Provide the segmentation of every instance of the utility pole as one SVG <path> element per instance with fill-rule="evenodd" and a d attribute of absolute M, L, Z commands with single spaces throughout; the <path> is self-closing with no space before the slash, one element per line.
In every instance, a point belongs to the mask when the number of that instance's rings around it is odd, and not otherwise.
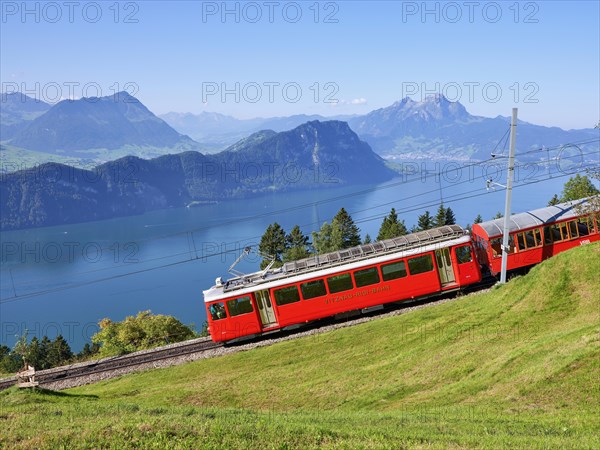
<path fill-rule="evenodd" d="M 506 193 L 505 210 L 504 215 L 503 234 L 502 253 L 501 274 L 500 283 L 506 283 L 506 275 L 507 265 L 510 223 L 512 191 L 512 187 L 514 171 L 515 146 L 516 142 L 516 136 L 517 116 L 518 108 L 512 108 L 512 114 L 510 140 Z"/>

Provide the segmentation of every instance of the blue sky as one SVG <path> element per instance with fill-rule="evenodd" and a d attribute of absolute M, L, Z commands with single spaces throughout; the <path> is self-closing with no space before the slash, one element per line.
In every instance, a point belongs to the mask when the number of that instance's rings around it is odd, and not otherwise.
<path fill-rule="evenodd" d="M 464 104 L 470 113 L 487 116 L 510 115 L 511 107 L 518 106 L 521 120 L 565 128 L 593 127 L 600 119 L 600 13 L 598 1 L 488 2 L 279 2 L 73 2 L 73 7 L 60 2 L 23 2 L 2 1 L 0 60 L 0 75 L 4 92 L 18 87 L 44 100 L 100 94 L 107 95 L 124 88 L 133 93 L 155 113 L 216 111 L 242 118 L 297 114 L 361 114 L 390 104 L 408 94 L 416 101 L 437 90 Z M 222 16 L 224 3 L 231 13 Z"/>

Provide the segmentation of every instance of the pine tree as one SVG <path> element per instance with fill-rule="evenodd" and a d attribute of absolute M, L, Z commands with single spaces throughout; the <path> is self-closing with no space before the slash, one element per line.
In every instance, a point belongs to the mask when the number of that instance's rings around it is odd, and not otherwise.
<path fill-rule="evenodd" d="M 363 241 L 363 245 L 366 244 L 368 244 L 372 242 L 372 240 L 369 234 L 367 233 L 365 236 Z"/>
<path fill-rule="evenodd" d="M 494 217 L 491 219 L 498 219 L 503 218 L 503 213 L 499 211 L 498 211 Z"/>
<path fill-rule="evenodd" d="M 66 364 L 74 356 L 69 345 L 62 335 L 58 335 L 51 344 L 49 350 L 46 360 L 49 367 L 54 367 Z"/>
<path fill-rule="evenodd" d="M 329 223 L 325 222 L 322 226 L 320 230 L 312 233 L 313 239 L 313 246 L 315 250 L 318 254 L 322 254 L 327 253 L 333 251 L 332 238 L 332 228 Z"/>
<path fill-rule="evenodd" d="M 454 214 L 450 207 L 446 208 L 445 217 L 445 225 L 452 225 L 456 224 L 456 219 Z"/>
<path fill-rule="evenodd" d="M 274 267 L 280 267 L 282 264 L 282 259 L 283 255 L 286 250 L 286 234 L 282 227 L 276 222 L 268 226 L 259 244 L 259 251 L 275 258 L 275 262 Z M 260 266 L 262 270 L 271 262 L 267 259 L 263 259 Z"/>
<path fill-rule="evenodd" d="M 549 200 L 548 205 L 548 206 L 552 206 L 556 205 L 560 203 L 560 200 L 557 194 L 553 194 L 555 195 Z"/>
<path fill-rule="evenodd" d="M 441 203 L 438 209 L 435 217 L 433 221 L 433 227 L 440 227 L 445 225 L 446 223 L 446 209 L 443 204 L 444 203 Z"/>
<path fill-rule="evenodd" d="M 433 228 L 433 219 L 429 211 L 426 211 L 426 212 L 418 217 L 417 229 L 420 231 L 427 230 Z"/>
<path fill-rule="evenodd" d="M 397 213 L 394 208 L 392 208 L 389 215 L 385 217 L 383 221 L 378 234 L 377 239 L 379 241 L 396 237 L 407 234 L 407 230 L 404 221 L 398 221 Z"/>
<path fill-rule="evenodd" d="M 355 246 L 360 245 L 361 241 L 360 236 L 360 229 L 355 225 L 353 220 L 344 208 L 341 208 L 332 221 L 332 242 L 334 247 L 341 245 L 339 248 L 334 248 L 334 250 L 349 248 Z"/>
<path fill-rule="evenodd" d="M 307 257 L 310 255 L 309 246 L 310 245 L 308 236 L 304 235 L 297 224 L 286 237 L 286 244 L 287 248 L 283 256 L 283 261 L 286 262 L 293 261 Z"/>
<path fill-rule="evenodd" d="M 478 224 L 483 222 L 482 216 L 479 213 L 474 220 L 473 224 Z"/>
<path fill-rule="evenodd" d="M 37 337 L 34 336 L 28 346 L 25 355 L 25 361 L 30 365 L 37 368 L 43 365 L 43 360 L 42 356 L 40 352 L 40 343 Z"/>
<path fill-rule="evenodd" d="M 53 367 L 50 357 L 50 355 L 52 344 L 50 340 L 47 336 L 43 336 L 40 342 L 39 347 L 39 353 L 40 357 L 36 365 L 36 369 L 41 370 L 47 369 Z"/>

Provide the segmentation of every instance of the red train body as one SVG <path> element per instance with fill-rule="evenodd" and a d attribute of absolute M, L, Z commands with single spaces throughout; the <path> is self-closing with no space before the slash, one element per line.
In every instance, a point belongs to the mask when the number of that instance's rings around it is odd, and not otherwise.
<path fill-rule="evenodd" d="M 507 266 L 507 270 L 513 270 L 534 265 L 556 254 L 571 248 L 600 240 L 598 214 L 582 213 L 580 208 L 585 206 L 588 200 L 584 199 L 512 215 L 510 219 L 509 238 L 509 250 Z M 472 225 L 472 233 L 478 259 L 484 268 L 489 270 L 494 277 L 500 272 L 502 256 L 501 247 L 504 218 Z"/>
<path fill-rule="evenodd" d="M 481 275 L 470 237 L 460 226 L 452 225 L 314 257 L 286 264 L 281 268 L 265 273 L 260 272 L 229 280 L 226 284 L 218 283 L 204 293 L 208 316 L 209 330 L 214 342 L 227 341 L 296 325 L 354 310 L 359 310 L 392 302 L 423 297 L 461 288 L 480 281 Z"/>
<path fill-rule="evenodd" d="M 463 288 L 481 281 L 483 268 L 495 275 L 500 271 L 503 218 L 473 225 L 473 238 L 458 225 L 447 226 L 288 263 L 278 269 L 255 273 L 231 279 L 224 283 L 218 278 L 216 285 L 204 292 L 210 335 L 215 342 L 228 341 L 273 331 L 355 310 L 360 310 L 393 302 L 426 297 Z M 536 264 L 562 251 L 600 239 L 598 214 L 580 214 L 577 206 L 588 200 L 580 200 L 511 216 L 508 271 Z"/>

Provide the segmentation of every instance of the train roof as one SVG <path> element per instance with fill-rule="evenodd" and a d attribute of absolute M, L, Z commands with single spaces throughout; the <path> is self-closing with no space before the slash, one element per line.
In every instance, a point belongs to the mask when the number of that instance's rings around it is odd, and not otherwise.
<path fill-rule="evenodd" d="M 219 283 L 204 292 L 205 301 L 211 301 L 225 297 L 234 292 L 245 293 L 249 288 L 271 282 L 285 280 L 294 276 L 293 282 L 299 281 L 316 276 L 323 276 L 338 271 L 340 266 L 345 266 L 349 270 L 365 265 L 365 261 L 379 262 L 397 257 L 407 256 L 443 247 L 439 244 L 452 245 L 471 241 L 468 234 L 460 225 L 450 225 L 394 238 L 362 245 L 339 251 L 314 256 L 291 262 L 285 263 L 282 267 L 266 272 L 257 272 L 228 280 L 224 283 Z"/>
<path fill-rule="evenodd" d="M 578 200 L 567 202 L 530 211 L 511 215 L 509 222 L 510 227 L 509 232 L 532 228 L 559 221 L 567 220 L 578 217 L 582 214 L 578 206 L 584 206 L 590 203 L 590 198 L 587 198 Z M 488 237 L 494 237 L 503 234 L 504 219 L 500 218 L 480 223 L 476 225 L 484 230 Z"/>

